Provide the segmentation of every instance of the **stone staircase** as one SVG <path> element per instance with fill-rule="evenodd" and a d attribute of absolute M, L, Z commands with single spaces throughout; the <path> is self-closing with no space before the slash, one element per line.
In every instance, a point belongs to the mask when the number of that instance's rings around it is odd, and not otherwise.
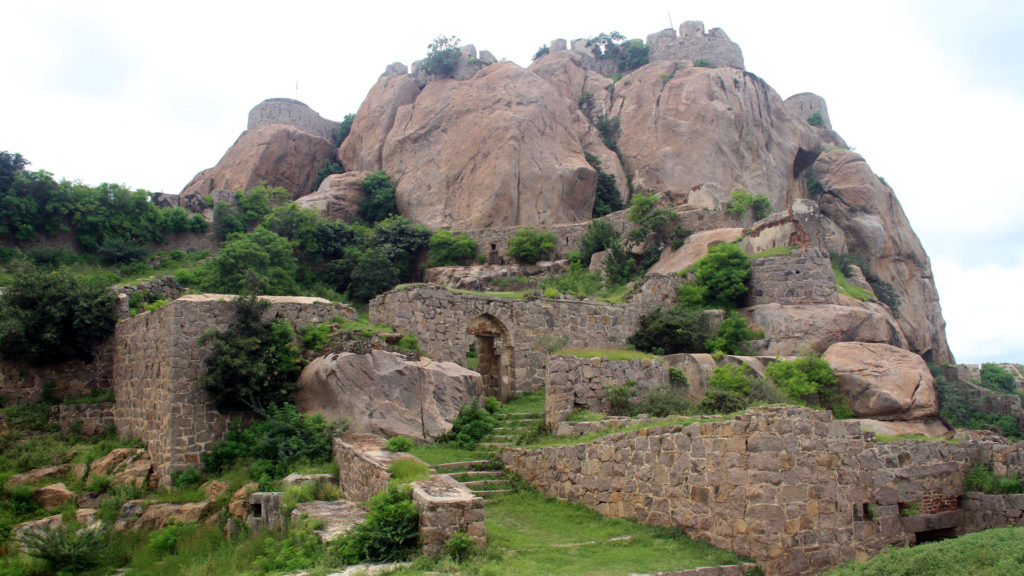
<path fill-rule="evenodd" d="M 506 447 L 514 446 L 518 438 L 533 431 L 543 423 L 544 413 L 522 412 L 520 413 L 500 413 L 496 415 L 499 420 L 498 426 L 496 426 L 493 433 L 486 442 L 481 443 L 481 448 L 498 451 Z"/>
<path fill-rule="evenodd" d="M 507 486 L 505 472 L 499 463 L 492 460 L 473 460 L 467 461 L 453 462 L 435 465 L 434 470 L 440 474 L 448 474 L 471 490 L 477 495 L 487 500 L 496 495 L 512 492 Z"/>

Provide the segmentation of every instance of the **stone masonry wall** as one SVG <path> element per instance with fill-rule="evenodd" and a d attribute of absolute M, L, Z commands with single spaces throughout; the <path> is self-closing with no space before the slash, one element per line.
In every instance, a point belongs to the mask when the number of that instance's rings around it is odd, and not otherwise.
<path fill-rule="evenodd" d="M 251 130 L 273 124 L 283 124 L 292 126 L 306 132 L 329 140 L 333 139 L 334 131 L 340 123 L 322 118 L 319 114 L 303 103 L 296 100 L 285 98 L 275 98 L 265 100 L 253 108 L 249 113 L 247 130 Z"/>
<path fill-rule="evenodd" d="M 822 251 L 810 249 L 797 249 L 787 256 L 759 258 L 750 260 L 752 271 L 748 301 L 751 306 L 770 303 L 778 303 L 784 305 L 809 304 L 839 304 L 838 293 L 829 255 Z"/>
<path fill-rule="evenodd" d="M 412 483 L 412 499 L 419 512 L 419 531 L 421 542 L 421 551 L 425 554 L 435 555 L 443 553 L 445 542 L 456 533 L 466 533 L 477 546 L 483 547 L 486 543 L 484 499 L 476 495 L 463 484 L 446 475 L 440 475 Z"/>
<path fill-rule="evenodd" d="M 608 389 L 613 386 L 623 385 L 627 380 L 636 380 L 639 396 L 644 392 L 668 383 L 668 364 L 650 359 L 639 359 L 611 361 L 606 358 L 580 358 L 573 356 L 557 356 L 549 358 L 547 365 L 547 377 L 545 391 L 545 423 L 548 430 L 554 431 L 572 410 L 584 408 L 593 412 L 609 413 L 611 406 L 607 399 Z"/>
<path fill-rule="evenodd" d="M 399 331 L 415 334 L 427 354 L 436 360 L 464 362 L 470 345 L 476 338 L 466 333 L 470 320 L 486 314 L 498 319 L 506 330 L 515 352 L 515 380 L 519 391 L 539 389 L 545 385 L 548 353 L 544 347 L 622 347 L 636 330 L 641 316 L 658 306 L 670 305 L 675 300 L 675 286 L 684 280 L 678 276 L 655 276 L 647 279 L 642 291 L 627 304 L 614 305 L 591 300 L 559 299 L 512 300 L 482 295 L 456 294 L 440 286 L 420 285 L 380 295 L 369 303 L 369 315 L 372 322 L 387 324 Z"/>
<path fill-rule="evenodd" d="M 373 434 L 352 433 L 333 438 L 333 457 L 339 469 L 339 488 L 347 499 L 357 502 L 362 502 L 387 489 L 392 475 L 387 470 L 390 461 L 372 457 L 373 454 L 386 452 L 385 444 L 382 438 Z"/>
<path fill-rule="evenodd" d="M 556 446 L 533 450 L 505 449 L 501 459 L 510 469 L 551 496 L 583 504 L 607 516 L 630 518 L 647 524 L 679 526 L 690 535 L 757 560 L 768 575 L 815 575 L 844 561 L 874 554 L 886 547 L 907 545 L 935 530 L 952 530 L 962 534 L 978 524 L 971 519 L 973 508 L 956 508 L 932 514 L 912 514 L 927 498 L 942 498 L 947 504 L 961 501 L 963 473 L 974 463 L 991 461 L 997 474 L 1019 471 L 1024 460 L 1024 444 L 913 442 L 878 443 L 855 422 L 833 421 L 829 413 L 797 407 L 766 407 L 746 412 L 732 420 L 660 427 L 607 436 L 589 444 Z"/>
<path fill-rule="evenodd" d="M 113 386 L 115 394 L 118 433 L 123 437 L 136 437 L 145 442 L 153 458 L 154 472 L 161 483 L 168 480 L 171 472 L 199 464 L 199 456 L 210 444 L 223 436 L 233 415 L 218 412 L 198 382 L 209 349 L 198 345 L 198 338 L 208 330 L 224 330 L 235 316 L 231 295 L 186 295 L 154 311 L 146 312 L 118 323 L 115 338 Z M 354 316 L 354 311 L 342 304 L 333 304 L 318 298 L 264 297 L 272 303 L 264 318 L 284 318 L 297 327 L 326 321 L 336 315 Z"/>
<path fill-rule="evenodd" d="M 112 385 L 114 347 L 113 338 L 98 346 L 95 360 L 91 362 L 75 360 L 51 366 L 35 366 L 18 362 L 0 361 L 0 395 L 7 404 L 31 404 L 39 402 L 45 392 L 58 400 L 68 397 L 82 396 L 98 390 L 110 389 Z"/>
<path fill-rule="evenodd" d="M 115 423 L 115 406 L 113 402 L 101 402 L 103 403 L 79 404 L 61 404 L 50 407 L 50 420 L 57 423 L 62 434 L 68 434 L 74 431 L 87 436 L 102 433 L 106 425 Z"/>

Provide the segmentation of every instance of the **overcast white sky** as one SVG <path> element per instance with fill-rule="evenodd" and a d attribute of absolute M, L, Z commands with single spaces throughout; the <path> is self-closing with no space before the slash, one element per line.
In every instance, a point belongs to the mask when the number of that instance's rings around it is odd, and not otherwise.
<path fill-rule="evenodd" d="M 37 168 L 92 185 L 106 181 L 154 191 L 178 193 L 197 171 L 214 165 L 244 129 L 249 109 L 268 97 L 295 97 L 335 121 L 355 110 L 389 62 L 409 63 L 426 55 L 426 45 L 439 34 L 450 35 L 526 67 L 536 49 L 554 38 L 578 39 L 613 30 L 638 38 L 687 20 L 703 20 L 707 28 L 720 27 L 743 49 L 747 69 L 765 79 L 784 98 L 798 92 L 812 91 L 826 98 L 834 128 L 892 185 L 930 256 L 942 302 L 950 345 L 959 362 L 1024 361 L 1024 298 L 1014 296 L 1024 284 L 1024 198 L 1016 167 L 1024 158 L 1024 1 L 864 1 L 854 3 L 761 1 L 505 2 L 209 2 L 56 2 L 43 0 L 6 5 L 0 31 L 0 52 L 6 56 L 0 100 L 0 150 L 22 153 Z"/>

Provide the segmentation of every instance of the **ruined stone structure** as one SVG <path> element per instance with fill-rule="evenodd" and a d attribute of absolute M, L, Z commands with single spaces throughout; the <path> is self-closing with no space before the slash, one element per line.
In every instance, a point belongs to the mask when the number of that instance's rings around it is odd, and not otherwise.
<path fill-rule="evenodd" d="M 253 130 L 274 124 L 285 124 L 314 135 L 319 136 L 327 140 L 332 140 L 339 123 L 324 118 L 305 104 L 296 100 L 285 98 L 274 98 L 265 100 L 256 106 L 249 112 L 247 130 Z"/>
<path fill-rule="evenodd" d="M 475 344 L 482 338 L 491 340 L 490 347 L 494 353 L 481 361 L 480 373 L 490 375 L 491 382 L 508 381 L 508 393 L 542 388 L 546 379 L 545 368 L 549 352 L 561 347 L 622 347 L 636 330 L 641 316 L 659 306 L 670 304 L 675 298 L 675 286 L 683 281 L 679 276 L 655 276 L 648 279 L 641 291 L 627 304 L 614 305 L 590 300 L 560 299 L 511 300 L 483 295 L 457 294 L 439 286 L 419 285 L 383 294 L 370 302 L 369 313 L 371 322 L 386 324 L 401 332 L 415 334 L 427 354 L 436 360 L 463 362 L 471 344 Z"/>
<path fill-rule="evenodd" d="M 146 443 L 153 458 L 154 473 L 161 483 L 168 481 L 171 472 L 199 464 L 199 456 L 213 442 L 222 437 L 232 416 L 218 412 L 198 382 L 208 350 L 198 345 L 198 338 L 208 330 L 224 330 L 234 318 L 233 295 L 186 295 L 163 307 L 120 322 L 115 333 L 113 361 L 107 365 L 112 367 L 118 432 L 123 437 L 136 437 Z M 354 311 L 342 304 L 334 304 L 319 298 L 289 297 L 264 297 L 272 303 L 265 317 L 285 318 L 296 327 L 327 321 L 338 315 L 354 317 Z"/>
<path fill-rule="evenodd" d="M 334 460 L 339 469 L 339 487 L 345 497 L 356 502 L 365 501 L 378 493 L 387 489 L 391 478 L 388 468 L 391 462 L 402 457 L 415 458 L 406 453 L 394 453 L 387 450 L 383 438 L 374 434 L 360 433 L 350 433 L 332 439 Z"/>
<path fill-rule="evenodd" d="M 807 249 L 797 249 L 787 256 L 759 258 L 750 260 L 752 272 L 750 282 L 751 290 L 748 296 L 748 305 L 752 306 L 762 304 L 777 303 L 783 305 L 810 304 L 839 304 L 839 297 L 829 255 L 823 251 Z"/>
<path fill-rule="evenodd" d="M 0 362 L 0 395 L 7 404 L 33 404 L 39 402 L 45 394 L 59 400 L 67 397 L 82 396 L 95 391 L 110 389 L 112 385 L 114 348 L 113 342 L 108 340 L 97 349 L 95 361 L 89 362 L 74 360 L 50 366 L 35 366 L 23 363 L 4 361 Z"/>
<path fill-rule="evenodd" d="M 80 404 L 61 404 L 50 407 L 50 420 L 56 422 L 62 434 L 76 433 L 87 436 L 103 432 L 106 425 L 115 425 L 115 404 L 111 402 L 101 402 L 103 403 Z"/>
<path fill-rule="evenodd" d="M 1021 522 L 1019 502 L 1006 500 L 1006 509 L 985 509 L 1000 503 L 963 493 L 963 473 L 974 463 L 991 463 L 996 474 L 1019 472 L 1024 464 L 1024 443 L 1009 445 L 971 441 L 953 445 L 940 442 L 876 442 L 872 433 L 862 433 L 857 422 L 833 421 L 831 414 L 798 407 L 766 407 L 747 412 L 731 420 L 661 427 L 607 436 L 588 444 L 546 447 L 534 450 L 508 449 L 501 454 L 506 466 L 551 496 L 583 504 L 607 516 L 630 518 L 647 524 L 682 527 L 690 535 L 757 560 L 768 575 L 812 575 L 850 559 L 863 559 L 889 546 L 900 546 L 998 525 L 1007 518 Z"/>
<path fill-rule="evenodd" d="M 424 554 L 436 555 L 445 552 L 445 542 L 456 533 L 463 533 L 469 536 L 475 544 L 482 547 L 486 544 L 486 529 L 484 521 L 484 499 L 476 495 L 463 484 L 455 480 L 450 475 L 440 475 L 412 483 L 412 499 L 419 512 L 419 531 L 421 542 L 421 549 Z"/>

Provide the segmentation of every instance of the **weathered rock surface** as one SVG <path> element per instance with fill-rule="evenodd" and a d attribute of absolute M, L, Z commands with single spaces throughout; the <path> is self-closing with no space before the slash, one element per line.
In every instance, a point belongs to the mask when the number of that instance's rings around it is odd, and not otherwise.
<path fill-rule="evenodd" d="M 107 476 L 111 475 L 123 464 L 129 461 L 143 456 L 145 450 L 134 448 L 120 448 L 112 450 L 108 453 L 92 462 L 89 469 L 90 475 L 95 476 L 102 475 Z"/>
<path fill-rule="evenodd" d="M 35 483 L 46 480 L 54 480 L 62 478 L 70 472 L 77 478 L 82 478 L 85 474 L 85 464 L 62 464 L 59 465 L 35 469 L 23 473 L 12 475 L 7 482 L 7 487 L 13 487 L 25 484 Z"/>
<path fill-rule="evenodd" d="M 938 418 L 911 421 L 888 421 L 869 419 L 855 419 L 860 425 L 862 429 L 867 430 L 879 435 L 891 436 L 914 435 L 922 435 L 932 438 L 938 438 L 947 435 L 951 430 Z"/>
<path fill-rule="evenodd" d="M 630 73 L 617 83 L 613 108 L 620 122 L 619 145 L 634 186 L 640 189 L 654 189 L 668 194 L 675 204 L 686 202 L 689 189 L 704 183 L 714 183 L 727 192 L 739 189 L 767 196 L 775 209 L 784 209 L 798 194 L 801 184 L 796 177 L 822 150 L 820 141 L 804 120 L 795 117 L 771 87 L 758 77 L 734 68 L 685 67 L 672 61 L 656 61 Z"/>
<path fill-rule="evenodd" d="M 181 193 L 181 203 L 186 206 L 189 197 L 211 194 L 215 190 L 243 190 L 261 184 L 284 187 L 296 198 L 309 193 L 319 168 L 335 155 L 334 147 L 329 140 L 283 124 L 273 124 L 244 132 L 225 154 L 216 166 L 198 173 Z"/>
<path fill-rule="evenodd" d="M 342 143 L 338 151 L 338 157 L 346 170 L 371 172 L 383 168 L 382 152 L 385 139 L 392 128 L 399 108 L 413 103 L 421 90 L 415 79 L 407 74 L 407 67 L 399 63 L 393 63 L 372 88 L 358 110 L 352 123 L 350 133 Z"/>
<path fill-rule="evenodd" d="M 355 219 L 358 214 L 360 204 L 365 197 L 365 193 L 362 189 L 360 184 L 370 173 L 357 171 L 331 175 L 325 178 L 315 193 L 297 199 L 296 203 L 304 207 L 317 210 L 331 220 L 340 220 L 347 223 Z"/>
<path fill-rule="evenodd" d="M 533 264 L 488 265 L 474 266 L 449 266 L 426 269 L 424 280 L 429 283 L 442 285 L 455 289 L 484 290 L 495 280 L 563 272 L 568 268 L 568 261 L 564 260 L 544 261 Z"/>
<path fill-rule="evenodd" d="M 912 352 L 886 344 L 858 342 L 837 342 L 829 347 L 822 357 L 828 362 L 836 375 L 839 390 L 856 416 L 885 420 L 915 420 L 937 416 L 940 411 L 932 374 L 922 358 Z"/>
<path fill-rule="evenodd" d="M 330 542 L 364 521 L 367 512 L 355 503 L 345 500 L 336 501 L 316 501 L 299 503 L 291 513 L 291 525 L 296 526 L 304 517 L 317 522 L 321 527 L 314 531 L 321 542 Z"/>
<path fill-rule="evenodd" d="M 850 251 L 862 257 L 872 273 L 882 280 L 891 283 L 901 299 L 898 322 L 907 339 L 909 348 L 931 362 L 943 364 L 954 361 L 945 338 L 945 325 L 928 257 L 891 189 L 880 181 L 862 157 L 850 150 L 829 150 L 820 156 L 813 166 L 813 172 L 821 181 L 826 191 L 818 201 L 824 214 L 844 230 Z"/>
<path fill-rule="evenodd" d="M 68 501 L 73 501 L 75 497 L 74 493 L 70 491 L 64 483 L 58 483 L 38 488 L 33 491 L 32 500 L 37 504 L 47 510 L 53 510 L 61 506 Z"/>
<path fill-rule="evenodd" d="M 832 344 L 838 342 L 867 342 L 888 344 L 898 347 L 906 347 L 906 341 L 900 329 L 888 314 L 870 309 L 838 305 L 794 305 L 764 304 L 747 308 L 742 311 L 752 323 L 752 328 L 764 330 L 765 338 L 754 342 L 755 349 L 761 355 L 800 355 L 802 347 L 806 346 L 818 353 L 822 353 Z"/>
<path fill-rule="evenodd" d="M 205 518 L 212 508 L 212 504 L 208 501 L 176 504 L 170 503 L 158 503 L 148 506 L 134 525 L 134 530 L 150 530 L 162 528 L 170 523 L 181 524 L 199 522 Z"/>
<path fill-rule="evenodd" d="M 387 436 L 400 435 L 425 438 L 438 435 L 450 429 L 450 422 L 457 416 L 460 406 L 477 398 L 481 391 L 480 375 L 451 362 L 436 362 L 427 358 L 412 361 L 399 354 L 374 349 L 368 354 L 342 353 L 316 358 L 305 367 L 299 379 L 300 390 L 294 402 L 300 410 L 307 413 L 319 412 L 331 422 L 346 418 L 352 431 L 381 433 Z"/>
<path fill-rule="evenodd" d="M 692 234 L 679 249 L 674 249 L 667 245 L 662 251 L 661 258 L 648 270 L 646 274 L 670 274 L 679 272 L 688 268 L 706 255 L 710 246 L 721 243 L 733 242 L 743 235 L 743 228 L 721 228 Z"/>

